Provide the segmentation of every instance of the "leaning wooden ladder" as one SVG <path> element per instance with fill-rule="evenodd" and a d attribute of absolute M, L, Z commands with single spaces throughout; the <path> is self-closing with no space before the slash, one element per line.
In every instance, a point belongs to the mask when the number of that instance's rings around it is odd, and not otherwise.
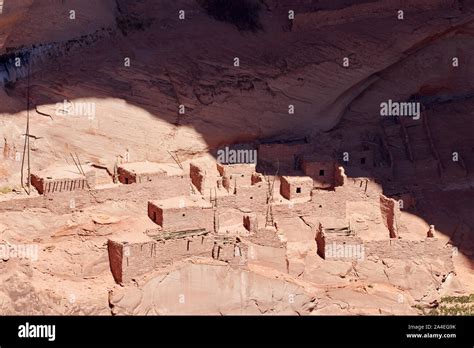
<path fill-rule="evenodd" d="M 266 179 L 268 184 L 267 201 L 267 207 L 266 216 L 265 227 L 270 226 L 274 226 L 274 219 L 272 206 L 273 200 L 274 185 L 279 169 L 279 164 L 278 162 L 276 172 L 272 180 L 267 176 Z"/>
<path fill-rule="evenodd" d="M 218 200 L 217 199 L 217 192 L 215 188 L 214 189 L 214 197 L 212 194 L 212 189 L 210 189 L 210 201 L 212 205 L 214 212 L 214 232 L 216 232 L 217 233 L 219 229 L 219 217 L 217 211 Z"/>
<path fill-rule="evenodd" d="M 30 152 L 30 127 L 29 129 L 30 121 L 30 116 L 29 112 L 30 106 L 30 76 L 31 70 L 30 65 L 28 65 L 27 82 L 27 119 L 25 135 L 25 140 L 24 144 L 22 160 L 21 169 L 21 186 L 29 196 L 31 192 L 31 175 Z M 24 174 L 25 156 L 27 156 L 27 188 L 25 188 L 24 183 Z"/>

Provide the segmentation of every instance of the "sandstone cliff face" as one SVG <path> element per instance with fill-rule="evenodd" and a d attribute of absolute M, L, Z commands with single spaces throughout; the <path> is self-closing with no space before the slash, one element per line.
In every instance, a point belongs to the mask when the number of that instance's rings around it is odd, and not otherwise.
<path fill-rule="evenodd" d="M 386 133 L 394 178 L 388 179 L 372 170 L 363 174 L 381 180 L 385 195 L 411 194 L 418 204 L 399 218 L 409 227 L 403 237 L 424 236 L 428 221 L 439 228 L 440 243 L 453 243 L 459 247 L 459 258 L 432 254 L 413 262 L 405 255 L 369 259 L 355 266 L 351 263 L 323 262 L 316 257 L 314 237 L 304 219 L 281 221 L 281 227 L 289 229 L 286 259 L 270 251 L 266 257 L 279 266 L 277 271 L 258 261 L 244 270 L 229 269 L 225 266 L 194 261 L 178 265 L 123 288 L 114 285 L 105 255 L 105 236 L 124 230 L 135 231 L 134 218 L 142 216 L 144 202 L 128 191 L 133 199 L 89 198 L 93 208 L 84 207 L 82 213 L 60 211 L 51 201 L 31 208 L 1 202 L 0 239 L 40 244 L 45 258 L 33 265 L 10 260 L 0 263 L 3 286 L 0 290 L 4 314 L 181 314 L 186 313 L 263 314 L 414 314 L 413 304 L 445 294 L 473 291 L 472 260 L 472 176 L 474 164 L 472 137 L 474 101 L 474 2 L 426 0 L 406 1 L 262 1 L 261 31 L 239 31 L 234 25 L 211 18 L 197 0 L 157 1 L 96 0 L 93 4 L 80 0 L 0 0 L 0 188 L 18 189 L 26 118 L 27 77 L 30 72 L 31 166 L 36 170 L 67 162 L 71 153 L 78 153 L 82 161 L 96 164 L 112 172 L 118 156 L 130 155 L 131 161 L 154 161 L 171 162 L 170 153 L 177 153 L 182 161 L 209 153 L 226 144 L 307 137 L 315 144 L 315 153 L 336 156 L 361 144 L 377 144 Z M 429 124 L 405 123 L 411 160 L 405 150 L 401 125 L 384 124 L 380 116 L 380 103 L 389 100 L 405 100 L 422 100 Z M 65 99 L 73 105 L 94 105 L 94 115 L 63 113 Z M 357 224 L 367 229 L 379 225 L 378 216 L 354 215 Z M 96 211 L 112 216 L 120 222 L 105 227 L 92 221 Z M 454 150 L 462 155 L 464 167 L 451 160 Z M 182 291 L 179 284 L 187 278 L 194 285 Z M 297 14 L 293 21 L 287 20 L 290 9 Z M 179 20 L 179 10 L 185 10 L 186 20 Z M 348 177 L 356 177 L 361 173 L 348 170 Z M 102 169 L 103 181 L 109 180 L 107 171 Z M 21 67 L 14 66 L 16 57 L 21 58 Z M 404 19 L 397 18 L 400 7 L 404 12 Z M 365 202 L 353 202 L 352 206 L 367 206 Z M 141 199 L 154 192 L 145 189 Z M 222 285 L 214 298 L 215 284 Z M 453 66 L 453 58 L 458 58 L 459 66 Z M 437 176 L 439 160 L 442 174 Z"/>
<path fill-rule="evenodd" d="M 0 17 L 0 52 L 4 53 L 9 49 L 14 49 L 25 46 L 37 45 L 43 43 L 61 42 L 83 35 L 89 34 L 102 27 L 108 27 L 115 24 L 115 0 L 98 0 L 93 5 L 77 0 L 48 0 L 44 1 L 32 0 L 3 0 L 3 10 Z M 73 20 L 70 11 L 75 11 L 75 16 Z"/>
<path fill-rule="evenodd" d="M 36 2 L 30 1 L 11 9 L 15 19 L 11 24 L 5 19 L 6 37 L 4 46 L 19 50 L 24 45 L 29 53 L 27 57 L 37 74 L 33 79 L 32 98 L 41 109 L 53 112 L 56 104 L 66 99 L 97 103 L 97 123 L 81 121 L 73 122 L 60 118 L 53 123 L 56 128 L 74 129 L 86 141 L 73 145 L 83 148 L 89 157 L 107 159 L 112 153 L 103 153 L 102 149 L 114 148 L 113 152 L 132 148 L 137 159 L 146 157 L 167 158 L 167 150 L 179 151 L 185 156 L 227 143 L 276 137 L 319 136 L 318 132 L 333 129 L 344 116 L 352 118 L 349 107 L 362 92 L 370 109 L 359 112 L 357 117 L 378 127 L 378 119 L 370 116 L 379 104 L 381 90 L 388 76 L 398 77 L 400 81 L 389 87 L 392 96 L 407 98 L 430 85 L 444 83 L 435 77 L 450 64 L 439 61 L 440 69 L 431 69 L 426 60 L 416 79 L 409 68 L 421 67 L 414 57 L 427 50 L 456 53 L 463 63 L 457 70 L 450 72 L 450 88 L 465 91 L 472 86 L 462 76 L 469 73 L 469 53 L 472 21 L 469 3 L 456 3 L 417 1 L 404 7 L 405 20 L 397 20 L 395 3 L 389 1 L 373 2 L 344 7 L 336 10 L 322 8 L 316 12 L 308 12 L 308 7 L 295 5 L 297 17 L 291 30 L 285 29 L 287 8 L 271 1 L 262 11 L 263 30 L 255 33 L 240 32 L 230 24 L 212 20 L 195 1 L 182 1 L 165 4 L 100 1 L 93 10 L 77 1 L 57 2 Z M 61 140 L 41 118 L 36 123 L 38 133 L 46 136 L 52 146 L 61 148 Z M 26 82 L 20 81 L 16 89 L 5 102 L 6 106 L 22 100 Z M 89 131 L 108 134 L 101 141 L 100 152 L 89 147 Z M 26 67 L 19 71 L 10 67 L 6 74 L 13 80 L 26 77 Z M 42 24 L 35 21 L 47 15 L 57 26 Z M 66 19 L 69 8 L 76 8 L 76 21 Z M 186 20 L 180 21 L 177 15 L 180 9 L 188 10 Z M 131 58 L 131 67 L 123 67 L 125 57 Z M 185 105 L 185 115 L 178 114 L 179 105 Z M 233 65 L 235 56 L 240 59 L 240 68 Z M 349 58 L 349 67 L 342 66 L 344 57 Z M 33 36 L 22 31 L 35 27 Z M 294 106 L 295 114 L 288 114 L 289 104 Z M 131 126 L 135 129 L 133 134 L 124 134 Z M 108 110 L 115 109 L 113 113 L 124 117 L 112 117 Z M 15 30 L 15 24 L 31 23 Z M 8 112 L 15 113 L 22 109 L 12 107 Z M 30 48 L 34 44 L 44 44 L 41 48 Z M 9 13 L 8 2 L 5 6 L 5 16 Z M 139 143 L 146 139 L 146 148 Z M 107 139 L 112 139 L 116 145 L 109 144 Z M 161 139 L 166 139 L 165 149 Z"/>

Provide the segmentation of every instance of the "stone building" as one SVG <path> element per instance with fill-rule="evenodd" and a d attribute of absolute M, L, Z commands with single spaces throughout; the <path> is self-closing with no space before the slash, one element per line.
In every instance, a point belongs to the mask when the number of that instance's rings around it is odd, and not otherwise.
<path fill-rule="evenodd" d="M 244 265 L 247 259 L 247 246 L 235 237 L 216 236 L 207 231 L 190 231 L 182 233 L 170 234 L 161 231 L 157 233 L 148 230 L 150 236 L 143 233 L 129 233 L 111 237 L 108 241 L 108 252 L 110 269 L 116 283 L 121 284 L 132 281 L 153 271 L 170 265 L 175 262 L 196 256 L 216 259 L 231 264 Z"/>
<path fill-rule="evenodd" d="M 380 207 L 383 221 L 389 232 L 390 238 L 394 238 L 398 237 L 399 232 L 400 218 L 400 207 L 399 202 L 391 198 L 387 197 L 380 193 Z"/>
<path fill-rule="evenodd" d="M 336 186 L 336 171 L 338 168 L 336 162 L 328 157 L 320 158 L 313 156 L 303 156 L 301 163 L 301 168 L 306 176 L 308 176 L 312 178 L 314 182 L 313 183 L 315 188 L 330 188 Z"/>
<path fill-rule="evenodd" d="M 223 186 L 229 191 L 233 191 L 240 187 L 247 187 L 252 185 L 252 177 L 256 170 L 256 164 L 251 163 L 247 164 L 223 164 L 217 163 L 217 168 L 219 172 L 223 179 Z"/>
<path fill-rule="evenodd" d="M 118 171 L 119 181 L 123 184 L 141 183 L 151 181 L 157 181 L 169 177 L 178 177 L 185 178 L 185 173 L 179 166 L 171 164 L 165 164 L 145 161 L 145 162 L 124 163 L 118 166 Z"/>
<path fill-rule="evenodd" d="M 148 215 L 150 219 L 160 226 L 163 231 L 172 232 L 176 232 L 188 230 L 201 230 L 214 231 L 214 212 L 212 204 L 201 197 L 195 197 L 181 196 L 162 200 L 148 201 Z"/>
<path fill-rule="evenodd" d="M 307 139 L 299 139 L 293 141 L 265 143 L 259 145 L 258 152 L 259 163 L 274 166 L 278 163 L 278 167 L 283 168 L 298 169 L 300 159 L 303 155 L 312 153 L 312 145 L 305 140 Z"/>
<path fill-rule="evenodd" d="M 355 231 L 351 229 L 351 226 L 343 219 L 331 218 L 327 218 L 320 221 L 316 234 L 317 254 L 324 259 L 348 261 L 353 260 L 362 261 L 365 257 L 364 245 L 362 239 L 356 236 Z"/>
<path fill-rule="evenodd" d="M 151 182 L 162 188 L 163 192 L 166 191 L 169 197 L 185 196 L 190 194 L 191 188 L 191 181 L 189 176 L 178 165 L 174 164 L 147 162 L 136 162 L 132 163 L 125 163 L 119 166 L 118 169 L 119 181 L 123 184 L 142 184 Z"/>
<path fill-rule="evenodd" d="M 142 233 L 130 233 L 125 235 L 111 237 L 108 241 L 108 252 L 110 268 L 115 281 L 119 283 L 127 282 L 140 275 L 145 274 L 153 270 L 157 261 L 156 243 L 149 237 Z"/>
<path fill-rule="evenodd" d="M 206 195 L 210 192 L 217 188 L 217 184 L 219 179 L 219 173 L 215 165 L 209 163 L 204 161 L 194 161 L 190 163 L 190 178 L 192 183 L 201 194 Z"/>
<path fill-rule="evenodd" d="M 83 190 L 94 188 L 96 179 L 95 177 L 95 173 L 90 166 L 82 166 L 83 174 L 74 164 L 69 166 L 59 167 L 44 170 L 31 174 L 31 183 L 40 194 L 48 195 L 49 194 L 60 192 Z"/>
<path fill-rule="evenodd" d="M 306 176 L 282 176 L 280 180 L 280 192 L 283 197 L 289 200 L 298 199 L 304 199 L 311 200 L 311 192 L 313 188 L 313 178 Z"/>

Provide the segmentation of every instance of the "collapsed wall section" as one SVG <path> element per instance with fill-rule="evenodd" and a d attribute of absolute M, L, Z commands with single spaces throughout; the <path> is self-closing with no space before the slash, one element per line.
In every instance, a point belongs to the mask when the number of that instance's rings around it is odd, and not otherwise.
<path fill-rule="evenodd" d="M 366 256 L 376 256 L 380 258 L 395 259 L 401 259 L 405 260 L 410 259 L 420 260 L 430 258 L 447 261 L 452 265 L 453 247 L 445 245 L 445 244 L 436 238 L 428 238 L 417 241 L 398 239 L 393 239 L 377 241 L 369 241 L 365 243 L 365 250 Z"/>
<path fill-rule="evenodd" d="M 387 197 L 382 194 L 380 196 L 380 207 L 383 221 L 389 232 L 390 238 L 397 238 L 399 231 L 400 211 L 399 204 L 396 200 Z"/>
<path fill-rule="evenodd" d="M 157 234 L 151 237 L 141 233 L 132 233 L 118 237 L 112 237 L 108 242 L 108 250 L 110 269 L 115 281 L 120 284 L 126 283 L 146 274 L 190 257 L 205 257 L 237 265 L 245 264 L 247 257 L 247 247 L 237 238 L 223 238 L 200 232 L 191 232 L 178 236 L 170 236 L 166 234 Z"/>

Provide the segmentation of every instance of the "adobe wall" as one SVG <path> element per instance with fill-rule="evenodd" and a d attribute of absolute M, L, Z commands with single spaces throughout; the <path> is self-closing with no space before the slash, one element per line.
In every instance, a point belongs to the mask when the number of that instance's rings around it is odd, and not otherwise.
<path fill-rule="evenodd" d="M 311 192 L 313 188 L 313 180 L 308 177 L 296 177 L 282 176 L 280 180 L 280 194 L 288 200 L 295 199 L 305 198 L 309 200 L 311 197 Z"/>
<path fill-rule="evenodd" d="M 195 207 L 191 206 L 179 208 L 164 208 L 157 206 L 151 202 L 148 202 L 148 215 L 150 219 L 162 227 L 163 231 L 170 232 L 182 231 L 196 229 L 205 229 L 209 231 L 214 231 L 214 209 L 210 208 Z"/>
<path fill-rule="evenodd" d="M 266 182 L 262 182 L 251 186 L 242 187 L 238 187 L 236 191 L 236 202 L 237 206 L 246 207 L 252 207 L 256 205 L 266 204 L 267 200 L 268 188 Z"/>
<path fill-rule="evenodd" d="M 114 279 L 116 283 L 122 283 L 124 278 L 123 275 L 123 247 L 122 243 L 119 243 L 114 241 L 108 240 L 108 245 L 107 243 L 108 250 L 109 262 L 109 266 Z"/>
<path fill-rule="evenodd" d="M 333 191 L 319 190 L 314 190 L 312 194 L 312 202 L 311 200 L 312 214 L 313 216 L 342 218 L 346 218 L 345 217 L 346 208 L 345 203 L 348 198 L 346 194 L 345 190 L 337 190 Z"/>
<path fill-rule="evenodd" d="M 164 177 L 158 181 L 132 184 L 130 185 L 118 185 L 112 188 L 97 190 L 93 190 L 92 193 L 96 198 L 97 201 L 102 202 L 108 200 L 123 200 L 139 202 L 146 208 L 148 200 L 155 199 L 162 199 L 182 196 L 186 196 L 190 194 L 190 180 L 187 178 L 183 178 L 176 176 L 171 177 Z"/>
<path fill-rule="evenodd" d="M 218 196 L 217 201 L 217 208 L 219 209 L 220 207 L 231 208 L 236 208 L 237 206 L 237 196 L 233 194 L 230 194 L 226 195 Z M 206 196 L 206 200 L 208 200 L 207 198 Z"/>
<path fill-rule="evenodd" d="M 226 230 L 231 229 L 236 226 L 238 227 L 243 226 L 244 213 L 238 209 L 226 207 L 222 207 L 216 211 L 217 226 L 216 227 L 220 230 Z"/>
<path fill-rule="evenodd" d="M 157 252 L 156 243 L 150 239 L 149 241 L 137 243 L 122 243 L 111 240 L 108 241 L 108 251 L 110 268 L 115 281 L 118 283 L 122 283 L 130 281 L 140 275 L 145 274 L 153 270 L 155 265 L 157 262 Z"/>
<path fill-rule="evenodd" d="M 317 253 L 321 258 L 328 260 L 339 261 L 358 260 L 362 261 L 365 256 L 365 245 L 361 238 L 354 236 L 347 236 L 339 235 L 327 232 L 323 234 L 318 232 L 316 237 Z"/>
<path fill-rule="evenodd" d="M 260 215 L 256 213 L 249 209 L 243 209 L 225 207 L 216 210 L 216 228 L 218 232 L 227 233 L 227 232 L 241 234 L 245 235 L 257 232 L 259 224 L 259 220 L 261 221 L 260 223 L 263 224 L 264 218 L 263 214 L 259 216 Z"/>
<path fill-rule="evenodd" d="M 137 177 L 136 173 L 131 172 L 121 167 L 118 167 L 117 170 L 118 178 L 119 182 L 123 184 L 127 184 L 136 183 L 137 181 Z"/>
<path fill-rule="evenodd" d="M 258 183 L 266 181 L 265 180 L 264 174 L 256 172 L 252 174 L 251 180 L 251 184 L 254 185 Z"/>
<path fill-rule="evenodd" d="M 139 184 L 123 185 L 119 185 L 102 189 L 96 189 L 88 190 L 55 192 L 45 196 L 26 198 L 14 199 L 6 201 L 0 201 L 0 211 L 20 211 L 32 208 L 43 208 L 48 209 L 58 214 L 71 213 L 70 201 L 74 200 L 75 209 L 82 209 L 94 204 L 102 203 L 108 200 L 119 201 L 133 201 L 142 204 L 145 211 L 148 200 L 155 199 L 162 199 L 180 196 L 189 195 L 190 193 L 189 179 L 177 177 L 166 177 L 163 181 L 157 182 L 148 182 Z"/>
<path fill-rule="evenodd" d="M 223 185 L 229 192 L 233 192 L 235 188 L 236 190 L 242 187 L 246 187 L 252 185 L 252 178 L 255 171 L 255 164 L 232 164 L 224 165 L 217 163 L 217 168 L 220 174 L 223 178 Z"/>
<path fill-rule="evenodd" d="M 371 148 L 367 150 L 351 150 L 349 154 L 349 160 L 346 162 L 347 166 L 353 167 L 357 167 L 363 169 L 374 168 L 375 166 L 375 159 L 374 152 Z"/>
<path fill-rule="evenodd" d="M 334 186 L 336 187 L 345 185 L 347 181 L 347 177 L 345 173 L 344 167 L 337 164 L 335 164 L 334 175 Z"/>
<path fill-rule="evenodd" d="M 380 197 L 380 207 L 383 221 L 389 232 L 390 238 L 396 238 L 398 235 L 399 229 L 400 213 L 399 204 L 396 200 L 387 197 L 381 194 Z"/>
<path fill-rule="evenodd" d="M 313 186 L 317 188 L 329 188 L 335 186 L 335 169 L 334 162 L 321 162 L 309 161 L 303 160 L 301 166 L 304 174 L 312 178 L 313 180 Z"/>
<path fill-rule="evenodd" d="M 212 258 L 218 260 L 226 262 L 233 265 L 242 265 L 246 264 L 248 255 L 248 246 L 245 244 L 240 242 L 240 240 L 236 238 L 232 238 L 224 242 L 217 237 L 214 240 L 214 244 L 212 252 Z"/>
<path fill-rule="evenodd" d="M 82 190 L 86 190 L 90 187 L 93 188 L 95 180 L 79 179 L 68 179 L 50 180 L 42 178 L 32 173 L 31 178 L 31 183 L 36 189 L 40 194 L 47 195 L 57 192 Z"/>
<path fill-rule="evenodd" d="M 222 195 L 218 196 L 217 203 L 217 207 L 218 209 L 222 207 L 229 208 L 234 208 L 236 209 L 245 208 L 255 212 L 265 211 L 266 207 L 268 186 L 266 182 L 262 181 L 257 183 L 255 185 L 237 188 L 236 194 L 230 194 Z"/>
<path fill-rule="evenodd" d="M 119 167 L 117 171 L 118 175 L 119 182 L 123 184 L 143 183 L 151 181 L 166 181 L 167 176 L 165 172 L 147 173 L 140 173 L 138 174 L 127 170 L 121 167 Z"/>
<path fill-rule="evenodd" d="M 156 241 L 151 239 L 149 241 L 127 242 L 108 241 L 108 251 L 110 268 L 115 281 L 120 284 L 128 282 L 152 271 L 172 264 L 178 261 L 186 259 L 190 257 L 207 257 L 233 264 L 244 265 L 247 258 L 247 247 L 235 239 L 229 241 L 225 243 L 216 240 L 214 236 L 209 235 L 194 236 L 165 240 Z"/>
<path fill-rule="evenodd" d="M 218 181 L 216 176 L 208 173 L 204 164 L 198 163 L 190 163 L 190 179 L 192 183 L 202 195 L 207 196 L 211 190 L 215 189 Z"/>
<path fill-rule="evenodd" d="M 244 174 L 239 175 L 233 174 L 229 175 L 231 176 L 224 176 L 222 179 L 223 187 L 225 188 L 231 193 L 235 192 L 237 190 L 242 187 L 247 187 L 251 185 L 251 176 L 248 176 Z"/>
<path fill-rule="evenodd" d="M 169 265 L 177 261 L 185 259 L 193 256 L 212 257 L 212 251 L 214 247 L 214 238 L 210 235 L 203 236 L 196 236 L 183 238 L 171 239 L 164 241 L 156 241 L 157 258 L 154 267 Z"/>
<path fill-rule="evenodd" d="M 301 216 L 313 214 L 314 206 L 310 203 L 294 203 L 290 208 L 289 204 L 274 204 L 272 207 L 273 214 L 276 221 L 280 218 L 288 218 L 297 216 Z M 266 212 L 266 206 L 264 206 L 261 212 L 264 213 Z"/>
<path fill-rule="evenodd" d="M 252 212 L 248 212 L 243 214 L 243 225 L 246 230 L 251 233 L 255 233 L 257 232 L 259 227 L 257 214 Z"/>
<path fill-rule="evenodd" d="M 383 191 L 381 185 L 372 180 L 365 178 L 346 178 L 344 186 L 339 186 L 335 188 L 335 192 L 340 193 L 344 192 L 345 196 L 344 200 L 353 199 L 351 200 L 359 199 L 379 201 L 379 196 Z"/>
<path fill-rule="evenodd" d="M 244 163 L 238 164 L 224 164 L 216 163 L 218 172 L 219 172 L 221 176 L 239 175 L 243 174 L 247 177 L 250 177 L 256 170 L 256 165 L 254 164 L 248 164 Z"/>
<path fill-rule="evenodd" d="M 286 165 L 290 167 L 294 167 L 295 161 L 298 157 L 302 155 L 311 153 L 312 149 L 312 145 L 308 143 L 290 144 L 280 144 L 277 143 L 273 144 L 260 144 L 258 148 L 258 156 L 259 162 L 276 165 L 277 161 L 282 165 Z"/>
<path fill-rule="evenodd" d="M 365 242 L 365 251 L 366 257 L 371 256 L 375 256 L 381 258 L 386 258 L 406 260 L 411 259 L 420 260 L 428 258 L 439 259 L 452 259 L 452 248 L 446 246 L 436 238 L 428 238 L 417 241 L 398 239 L 392 239 L 376 241 L 371 241 Z"/>
<path fill-rule="evenodd" d="M 0 201 L 0 212 L 5 211 L 22 211 L 27 209 L 38 208 L 45 208 L 47 199 L 45 196 L 36 196 L 34 197 L 19 198 L 15 198 L 8 200 L 4 200 Z"/>

